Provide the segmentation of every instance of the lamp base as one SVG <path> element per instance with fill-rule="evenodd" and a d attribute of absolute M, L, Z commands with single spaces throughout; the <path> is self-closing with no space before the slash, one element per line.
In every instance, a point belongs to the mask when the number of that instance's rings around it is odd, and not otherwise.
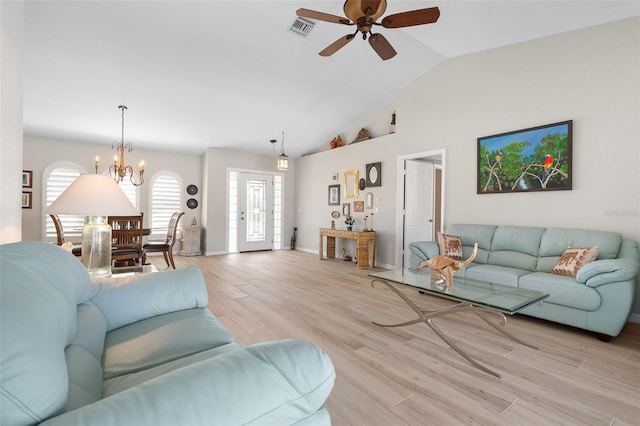
<path fill-rule="evenodd" d="M 111 248 L 112 238 L 111 229 L 106 216 L 86 216 L 82 234 L 82 262 L 87 269 L 91 278 L 111 276 Z"/>

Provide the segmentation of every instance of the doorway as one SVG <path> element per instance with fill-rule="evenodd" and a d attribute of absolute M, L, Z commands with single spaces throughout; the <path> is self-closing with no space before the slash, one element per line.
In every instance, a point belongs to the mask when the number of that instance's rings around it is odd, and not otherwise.
<path fill-rule="evenodd" d="M 442 230 L 442 219 L 444 215 L 444 179 L 445 149 L 412 154 L 399 157 L 397 166 L 398 174 L 397 210 L 396 255 L 396 265 L 408 268 L 410 264 L 409 244 L 415 241 L 434 241 L 437 232 Z"/>
<path fill-rule="evenodd" d="M 266 250 L 273 250 L 274 213 L 273 175 L 252 173 L 238 173 L 238 252 Z"/>

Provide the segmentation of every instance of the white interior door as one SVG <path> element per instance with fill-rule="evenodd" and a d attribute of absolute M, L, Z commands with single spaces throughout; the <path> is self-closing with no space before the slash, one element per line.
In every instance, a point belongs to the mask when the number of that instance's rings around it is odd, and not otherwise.
<path fill-rule="evenodd" d="M 273 176 L 261 174 L 238 173 L 238 251 L 241 252 L 273 249 L 273 234 L 274 226 L 273 203 Z"/>
<path fill-rule="evenodd" d="M 404 267 L 409 268 L 410 253 L 408 247 L 410 243 L 417 241 L 433 241 L 434 235 L 434 164 L 426 161 L 406 160 L 405 162 L 404 227 Z"/>

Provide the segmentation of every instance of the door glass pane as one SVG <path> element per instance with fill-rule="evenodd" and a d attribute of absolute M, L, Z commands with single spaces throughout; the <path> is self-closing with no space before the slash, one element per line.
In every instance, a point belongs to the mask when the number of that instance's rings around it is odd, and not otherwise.
<path fill-rule="evenodd" d="M 262 180 L 247 180 L 247 204 L 246 225 L 247 227 L 246 238 L 248 242 L 264 241 L 266 237 L 266 181 Z"/>

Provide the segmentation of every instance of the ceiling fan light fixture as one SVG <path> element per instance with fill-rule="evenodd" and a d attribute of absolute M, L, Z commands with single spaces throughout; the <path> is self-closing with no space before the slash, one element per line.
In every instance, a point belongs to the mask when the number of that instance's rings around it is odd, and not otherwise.
<path fill-rule="evenodd" d="M 370 17 L 374 22 L 383 15 L 387 7 L 387 0 L 346 0 L 343 9 L 345 14 L 352 22 L 356 22 L 360 18 L 366 16 Z"/>

